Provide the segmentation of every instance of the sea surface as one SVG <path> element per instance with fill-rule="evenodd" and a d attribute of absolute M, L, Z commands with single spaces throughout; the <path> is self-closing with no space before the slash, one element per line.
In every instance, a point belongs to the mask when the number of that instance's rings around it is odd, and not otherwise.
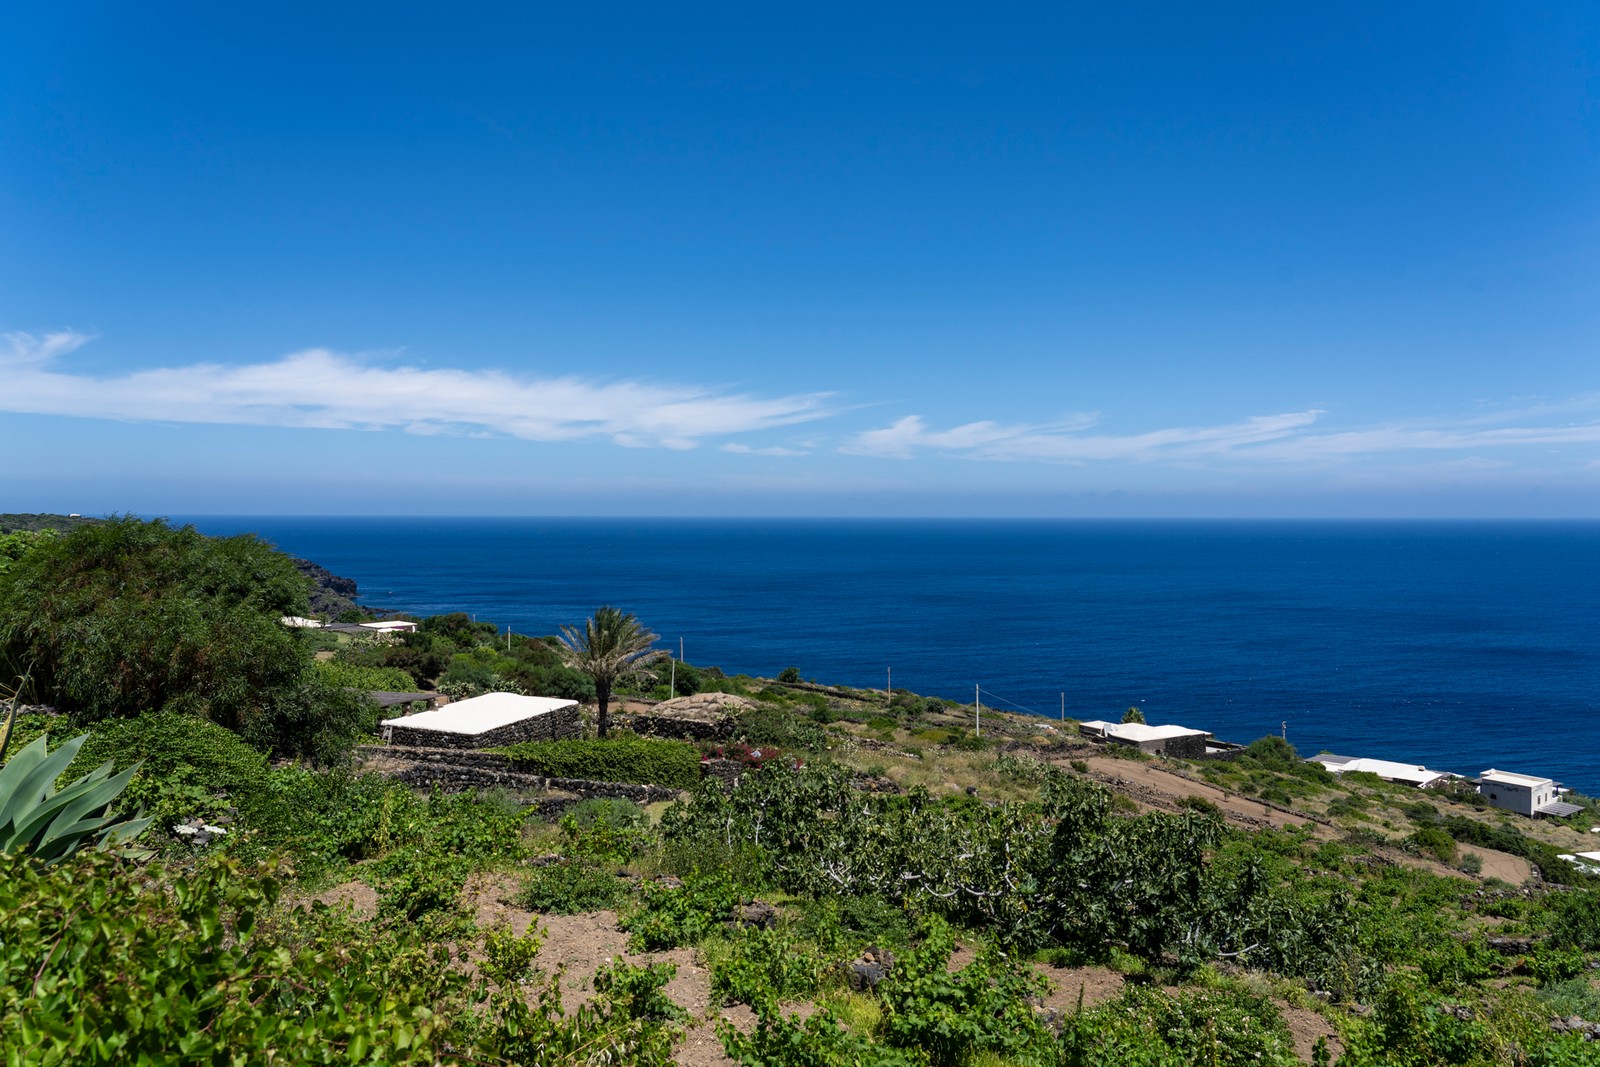
<path fill-rule="evenodd" d="M 984 705 L 1078 719 L 1113 718 L 1137 704 L 1151 723 L 1174 722 L 1242 742 L 1282 730 L 1302 752 L 1380 757 L 1475 775 L 1490 766 L 1548 776 L 1595 795 L 1600 785 L 1600 523 L 1538 523 L 698 520 L 174 517 L 212 535 L 250 532 L 358 582 L 364 603 L 423 615 L 461 610 L 524 634 L 548 634 L 608 603 L 631 610 L 693 664 L 770 677 L 789 665 L 815 680 L 881 688 L 891 668 L 894 687 L 971 702 L 980 686 Z"/>

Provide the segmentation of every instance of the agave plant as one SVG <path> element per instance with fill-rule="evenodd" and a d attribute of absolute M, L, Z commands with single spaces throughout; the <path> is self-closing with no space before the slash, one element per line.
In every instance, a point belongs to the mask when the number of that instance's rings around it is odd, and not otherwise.
<path fill-rule="evenodd" d="M 113 803 L 137 771 L 139 763 L 116 775 L 111 761 L 58 790 L 54 784 L 87 739 L 87 734 L 68 740 L 51 753 L 46 735 L 37 738 L 0 767 L 0 854 L 25 850 L 34 860 L 47 864 L 58 862 L 92 842 L 102 849 L 127 842 L 141 833 L 152 822 L 150 818 L 120 819 L 110 811 Z M 16 712 L 15 696 L 0 734 L 0 760 L 9 742 Z"/>

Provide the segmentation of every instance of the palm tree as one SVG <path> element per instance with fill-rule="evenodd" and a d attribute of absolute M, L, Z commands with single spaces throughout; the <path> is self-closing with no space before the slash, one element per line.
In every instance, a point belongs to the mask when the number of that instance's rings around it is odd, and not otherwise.
<path fill-rule="evenodd" d="M 652 647 L 659 637 L 641 625 L 634 614 L 609 606 L 602 606 L 579 628 L 575 626 L 562 626 L 560 653 L 566 665 L 589 674 L 595 685 L 598 713 L 597 725 L 599 738 L 607 738 L 609 730 L 609 701 L 615 680 L 625 672 L 643 667 L 665 655 L 663 651 Z"/>

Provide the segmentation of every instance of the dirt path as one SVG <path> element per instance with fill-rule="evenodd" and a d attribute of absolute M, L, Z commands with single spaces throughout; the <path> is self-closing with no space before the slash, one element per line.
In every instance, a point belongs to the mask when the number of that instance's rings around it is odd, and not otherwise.
<path fill-rule="evenodd" d="M 1312 816 L 1290 814 L 1258 801 L 1169 772 L 1152 763 L 1098 756 L 1086 760 L 1093 778 L 1147 807 L 1159 810 L 1176 811 L 1182 799 L 1191 797 L 1205 800 L 1217 806 L 1231 823 L 1252 829 L 1267 827 L 1280 828 L 1312 823 L 1316 837 L 1329 839 L 1336 835 L 1332 828 L 1313 820 Z"/>

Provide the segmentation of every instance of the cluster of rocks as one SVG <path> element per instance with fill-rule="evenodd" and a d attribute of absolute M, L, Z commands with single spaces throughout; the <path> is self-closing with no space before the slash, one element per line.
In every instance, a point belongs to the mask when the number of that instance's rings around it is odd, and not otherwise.
<path fill-rule="evenodd" d="M 845 977 L 851 989 L 860 992 L 871 991 L 888 976 L 897 960 L 889 949 L 873 945 L 866 948 L 860 957 L 843 965 Z"/>
<path fill-rule="evenodd" d="M 1593 1022 L 1585 1020 L 1577 1015 L 1563 1017 L 1557 1016 L 1552 1018 L 1549 1025 L 1551 1030 L 1560 1033 L 1579 1033 L 1588 1041 L 1600 1041 L 1600 1022 Z"/>
<path fill-rule="evenodd" d="M 656 737 L 696 741 L 725 740 L 735 736 L 738 717 L 756 707 L 753 701 L 733 694 L 709 692 L 659 702 L 647 712 L 634 714 L 623 719 L 635 732 Z"/>

